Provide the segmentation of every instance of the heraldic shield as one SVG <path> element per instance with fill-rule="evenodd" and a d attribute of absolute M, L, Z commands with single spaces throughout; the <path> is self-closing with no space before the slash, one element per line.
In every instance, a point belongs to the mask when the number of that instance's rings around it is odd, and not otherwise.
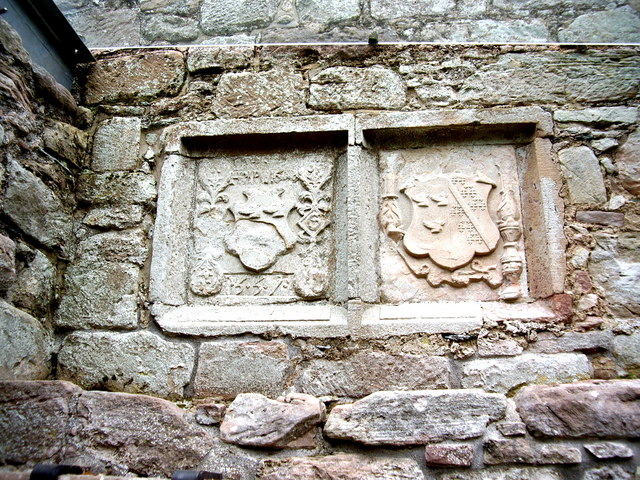
<path fill-rule="evenodd" d="M 490 217 L 487 204 L 489 194 L 496 185 L 489 178 L 477 172 L 474 176 L 459 174 L 431 174 L 414 176 L 400 189 L 411 200 L 412 214 L 411 222 L 404 235 L 403 244 L 407 252 L 414 257 L 428 257 L 437 265 L 448 270 L 454 270 L 469 263 L 476 254 L 487 254 L 494 251 L 500 238 L 498 227 Z"/>

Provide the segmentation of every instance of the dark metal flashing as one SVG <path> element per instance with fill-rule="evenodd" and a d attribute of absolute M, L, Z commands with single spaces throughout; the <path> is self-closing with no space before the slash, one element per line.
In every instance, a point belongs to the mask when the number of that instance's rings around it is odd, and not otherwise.
<path fill-rule="evenodd" d="M 94 57 L 52 0 L 0 0 L 0 9 L 6 8 L 6 12 L 1 15 L 20 35 L 24 45 L 34 61 L 52 74 L 58 82 L 70 89 L 73 79 L 73 70 L 78 63 L 86 63 L 95 61 Z"/>

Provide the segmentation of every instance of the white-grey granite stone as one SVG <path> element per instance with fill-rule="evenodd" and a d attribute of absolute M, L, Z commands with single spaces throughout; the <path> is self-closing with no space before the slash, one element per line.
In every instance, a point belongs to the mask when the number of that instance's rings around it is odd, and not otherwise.
<path fill-rule="evenodd" d="M 617 359 L 621 364 L 623 368 L 629 372 L 640 372 L 640 333 L 636 333 L 629 335 L 619 335 L 615 337 L 613 342 L 614 348 L 614 353 Z"/>
<path fill-rule="evenodd" d="M 617 123 L 632 124 L 636 122 L 638 117 L 638 109 L 634 107 L 628 107 L 620 106 L 618 107 L 599 107 L 576 110 L 555 110 L 553 114 L 554 120 L 558 122 L 574 122 L 590 124 L 613 124 Z"/>
<path fill-rule="evenodd" d="M 390 20 L 405 17 L 411 17 L 417 15 L 431 15 L 446 14 L 452 11 L 455 7 L 455 2 L 452 0 L 436 0 L 438 1 L 413 0 L 402 2 L 395 2 L 391 0 L 372 0 L 371 5 L 371 13 L 374 18 L 378 20 Z"/>
<path fill-rule="evenodd" d="M 260 28 L 268 26 L 276 12 L 277 4 L 275 0 L 225 0 L 221 1 L 217 0 L 203 0 L 201 8 L 201 28 L 207 35 L 220 35 L 231 34 L 241 32 L 248 32 L 255 28 Z"/>
<path fill-rule="evenodd" d="M 12 303 L 17 306 L 26 310 L 37 316 L 44 317 L 51 307 L 51 303 L 53 299 L 56 276 L 56 269 L 47 256 L 37 250 L 33 254 L 33 259 L 21 270 L 18 273 L 17 279 L 11 289 L 10 296 Z"/>
<path fill-rule="evenodd" d="M 139 165 L 139 154 L 141 135 L 141 120 L 137 118 L 116 117 L 105 121 L 99 126 L 94 137 L 93 155 L 91 166 L 94 171 L 101 172 L 123 170 L 133 170 Z"/>
<path fill-rule="evenodd" d="M 565 28 L 561 28 L 558 32 L 558 38 L 561 42 L 592 43 L 640 43 L 640 16 L 635 8 L 627 5 L 622 7 L 598 12 L 587 13 L 576 18 Z"/>
<path fill-rule="evenodd" d="M 558 155 L 562 171 L 567 182 L 570 200 L 574 203 L 604 203 L 607 199 L 606 190 L 603 179 L 598 160 L 591 149 L 585 146 L 571 147 L 558 151 Z"/>

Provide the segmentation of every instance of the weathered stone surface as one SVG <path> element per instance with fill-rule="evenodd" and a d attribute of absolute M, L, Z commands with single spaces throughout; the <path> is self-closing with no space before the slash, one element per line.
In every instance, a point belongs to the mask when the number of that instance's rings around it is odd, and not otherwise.
<path fill-rule="evenodd" d="M 585 449 L 599 459 L 623 459 L 632 458 L 634 454 L 632 449 L 623 444 L 611 442 L 600 442 L 602 443 L 586 444 L 584 445 Z"/>
<path fill-rule="evenodd" d="M 89 261 L 73 265 L 67 269 L 64 283 L 65 293 L 55 318 L 55 322 L 58 327 L 79 329 L 100 328 L 123 328 L 132 329 L 138 325 L 137 302 L 139 268 L 133 265 L 104 262 L 98 263 Z"/>
<path fill-rule="evenodd" d="M 51 190 L 38 178 L 15 161 L 10 161 L 8 171 L 7 187 L 3 207 L 4 211 L 19 228 L 36 239 L 47 247 L 64 249 L 70 239 L 73 225 L 73 218 L 65 212 L 61 202 Z"/>
<path fill-rule="evenodd" d="M 226 411 L 226 406 L 223 404 L 203 404 L 205 405 L 200 405 L 196 408 L 195 419 L 199 424 L 204 425 L 216 425 L 220 423 Z"/>
<path fill-rule="evenodd" d="M 630 6 L 614 9 L 609 9 L 605 11 L 589 13 L 579 16 L 565 29 L 560 29 L 558 33 L 558 39 L 562 42 L 572 43 L 576 42 L 593 43 L 640 43 L 640 18 L 637 11 Z"/>
<path fill-rule="evenodd" d="M 582 454 L 580 449 L 572 446 L 559 444 L 550 444 L 546 445 L 541 445 L 537 452 L 537 458 L 536 462 L 539 464 L 577 464 L 582 462 Z"/>
<path fill-rule="evenodd" d="M 405 17 L 412 17 L 417 14 L 422 15 L 426 15 L 445 14 L 451 11 L 455 8 L 455 2 L 452 0 L 438 0 L 434 2 L 422 0 L 414 0 L 403 2 L 395 2 L 391 0 L 372 0 L 371 5 L 371 13 L 373 17 L 379 20 L 388 20 Z"/>
<path fill-rule="evenodd" d="M 543 43 L 548 41 L 550 37 L 550 33 L 544 22 L 536 19 L 523 20 L 499 21 L 487 19 L 468 23 L 469 34 L 465 40 L 472 42 L 532 42 Z"/>
<path fill-rule="evenodd" d="M 200 34 L 198 22 L 197 18 L 168 14 L 143 15 L 141 28 L 142 36 L 150 43 L 161 41 L 169 42 L 169 44 L 177 44 L 194 41 Z"/>
<path fill-rule="evenodd" d="M 391 70 L 380 66 L 364 68 L 340 67 L 331 67 L 311 75 L 311 81 L 309 103 L 312 108 L 323 110 L 379 109 L 386 109 L 401 108 L 406 102 L 406 90 L 401 77 Z"/>
<path fill-rule="evenodd" d="M 633 480 L 637 478 L 633 471 L 627 467 L 625 467 L 618 465 L 607 465 L 587 470 L 582 480 Z"/>
<path fill-rule="evenodd" d="M 93 171 L 101 172 L 123 170 L 133 170 L 138 166 L 141 135 L 141 120 L 136 118 L 115 117 L 100 124 L 94 138 L 92 166 Z"/>
<path fill-rule="evenodd" d="M 512 463 L 525 464 L 536 464 L 540 465 L 549 464 L 569 464 L 580 463 L 582 459 L 581 451 L 577 448 L 566 445 L 553 445 L 555 444 L 543 445 L 533 444 L 521 438 L 516 439 L 512 438 L 510 439 L 489 439 L 484 444 L 484 462 L 488 465 L 492 465 Z"/>
<path fill-rule="evenodd" d="M 188 52 L 187 63 L 187 67 L 190 73 L 196 73 L 208 70 L 230 70 L 247 67 L 250 63 L 254 53 L 254 46 L 236 46 L 220 47 L 212 46 L 210 47 L 191 47 Z"/>
<path fill-rule="evenodd" d="M 504 436 L 508 437 L 519 436 L 524 436 L 526 433 L 526 426 L 521 422 L 501 422 L 496 425 L 496 427 L 500 433 Z"/>
<path fill-rule="evenodd" d="M 351 404 L 337 406 L 330 412 L 324 431 L 326 436 L 337 439 L 354 441 L 370 445 L 412 445 L 449 440 L 458 440 L 478 437 L 483 434 L 488 423 L 504 416 L 506 407 L 506 399 L 502 395 L 485 393 L 478 390 L 460 390 L 438 391 L 423 390 L 406 392 L 377 392 Z"/>
<path fill-rule="evenodd" d="M 416 390 L 434 388 L 447 388 L 451 387 L 450 376 L 450 367 L 446 358 L 411 355 L 405 354 L 393 355 L 381 352 L 361 352 L 343 361 L 313 360 L 302 371 L 297 382 L 302 392 L 317 396 L 328 395 L 346 396 L 356 398 L 365 396 L 379 390 Z"/>
<path fill-rule="evenodd" d="M 496 335 L 489 334 L 478 338 L 477 343 L 478 351 L 478 355 L 483 356 L 512 356 L 521 354 L 523 351 L 523 347 L 513 338 L 501 338 Z"/>
<path fill-rule="evenodd" d="M 142 53 L 103 58 L 90 66 L 83 84 L 85 102 L 91 105 L 101 103 L 113 103 L 151 100 L 160 96 L 176 95 L 184 82 L 185 73 L 183 55 L 177 51 L 167 50 L 159 51 L 146 51 Z"/>
<path fill-rule="evenodd" d="M 558 471 L 548 468 L 542 468 L 528 467 L 520 468 L 512 467 L 508 468 L 500 467 L 493 467 L 475 471 L 448 473 L 441 474 L 437 480 L 560 480 L 564 478 Z"/>
<path fill-rule="evenodd" d="M 640 163 L 637 158 L 640 158 L 640 129 L 636 129 L 628 138 L 626 142 L 619 149 L 616 156 L 616 164 L 619 174 L 619 178 L 623 187 L 629 192 L 636 196 L 640 195 Z"/>
<path fill-rule="evenodd" d="M 76 165 L 81 167 L 85 165 L 85 159 L 87 154 L 88 140 L 86 133 L 68 124 L 60 122 L 53 122 L 45 128 L 43 138 L 45 149 L 52 153 L 69 161 Z"/>
<path fill-rule="evenodd" d="M 105 388 L 111 390 L 155 395 L 167 398 L 182 398 L 184 391 L 184 387 L 189 383 L 194 364 L 195 354 L 193 347 L 187 344 L 168 342 L 149 332 L 141 331 L 123 334 L 106 332 L 76 332 L 66 337 L 58 356 L 58 378 L 72 381 L 88 389 Z"/>
<path fill-rule="evenodd" d="M 262 461 L 256 479 L 260 480 L 289 480 L 293 478 L 300 480 L 322 480 L 328 478 L 356 480 L 424 480 L 424 475 L 415 460 L 396 458 L 372 458 L 368 456 L 349 454 L 337 454 L 323 457 L 295 457 L 287 459 Z"/>
<path fill-rule="evenodd" d="M 114 232 L 98 233 L 80 242 L 77 248 L 76 256 L 84 261 L 103 262 L 127 262 L 142 266 L 147 258 L 149 251 L 147 244 L 147 238 L 143 231 L 139 229 L 135 229 L 122 232 Z"/>
<path fill-rule="evenodd" d="M 71 427 L 69 399 L 78 395 L 82 390 L 69 382 L 47 381 L 38 382 L 24 381 L 0 381 L 0 438 L 7 440 L 0 442 L 0 463 L 5 464 L 32 464 L 40 462 L 60 462 L 66 457 L 67 435 Z"/>
<path fill-rule="evenodd" d="M 618 361 L 627 372 L 634 374 L 640 373 L 640 333 L 635 333 L 630 335 L 622 335 L 616 336 L 613 342 L 614 348 L 614 353 Z"/>
<path fill-rule="evenodd" d="M 247 446 L 274 448 L 282 448 L 306 434 L 324 419 L 325 412 L 324 405 L 318 400 L 310 395 L 293 393 L 277 400 L 271 400 L 259 394 L 241 394 L 237 396 L 230 406 L 220 427 L 220 436 L 223 441 L 240 445 Z"/>
<path fill-rule="evenodd" d="M 160 475 L 168 477 L 177 469 L 192 469 L 198 465 L 213 445 L 211 437 L 200 428 L 187 422 L 183 413 L 176 405 L 161 399 L 124 393 L 85 392 L 78 398 L 77 409 L 77 432 L 78 446 L 85 451 L 84 456 L 90 457 L 93 463 L 103 464 L 121 475 L 129 471 L 142 475 Z"/>
<path fill-rule="evenodd" d="M 618 236 L 603 233 L 595 235 L 597 246 L 590 255 L 589 272 L 594 284 L 600 288 L 609 308 L 618 317 L 633 317 L 640 314 L 640 299 L 637 294 L 640 288 L 640 239 L 634 233 L 623 233 Z"/>
<path fill-rule="evenodd" d="M 621 59 L 620 63 L 607 65 L 608 60 L 585 55 L 555 52 L 537 54 L 528 52 L 524 54 L 506 54 L 501 56 L 497 62 L 483 67 L 478 71 L 464 80 L 460 93 L 460 99 L 466 103 L 490 105 L 503 105 L 511 102 L 526 103 L 553 103 L 562 104 L 578 101 L 594 102 L 620 100 L 634 96 L 637 89 L 640 70 L 637 60 L 630 58 Z"/>
<path fill-rule="evenodd" d="M 200 5 L 200 0 L 140 0 L 140 9 L 142 12 L 163 13 L 167 13 L 187 16 L 196 14 Z"/>
<path fill-rule="evenodd" d="M 47 378 L 50 370 L 50 357 L 51 353 L 50 339 L 41 325 L 37 320 L 26 313 L 19 310 L 5 302 L 0 300 L 0 346 L 0 379 L 14 379 L 33 380 Z"/>
<path fill-rule="evenodd" d="M 632 124 L 636 122 L 638 117 L 638 109 L 634 107 L 627 107 L 621 106 L 619 107 L 602 107 L 577 110 L 555 110 L 553 114 L 554 120 L 558 122 L 574 122 L 590 124 L 610 124 L 619 123 Z"/>
<path fill-rule="evenodd" d="M 91 47 L 121 47 L 141 45 L 140 26 L 137 9 L 131 8 L 117 8 L 105 9 L 102 4 L 91 4 L 87 1 L 89 8 L 80 9 L 65 16 L 87 45 Z"/>
<path fill-rule="evenodd" d="M 289 358 L 286 344 L 281 342 L 237 342 L 203 343 L 201 347 L 194 387 L 196 396 L 202 397 L 209 396 L 233 397 L 241 393 L 255 392 L 271 397 L 276 397 L 284 391 L 286 378 L 289 370 Z"/>
<path fill-rule="evenodd" d="M 201 11 L 201 28 L 206 34 L 213 35 L 220 35 L 231 34 L 239 32 L 249 31 L 254 28 L 260 28 L 268 26 L 276 12 L 277 4 L 275 0 L 244 0 L 240 1 L 230 0 L 218 1 L 220 0 L 203 0 Z"/>
<path fill-rule="evenodd" d="M 479 387 L 491 392 L 506 393 L 523 385 L 536 383 L 565 382 L 591 378 L 591 366 L 587 357 L 582 354 L 569 353 L 552 355 L 532 354 L 527 353 L 513 358 L 487 359 L 474 360 L 464 363 L 461 374 L 461 383 L 464 388 L 470 388 Z"/>
<path fill-rule="evenodd" d="M 143 207 L 140 205 L 128 205 L 126 206 L 100 207 L 90 210 L 81 221 L 85 224 L 94 227 L 118 229 L 124 229 L 138 225 L 142 221 L 143 215 Z"/>
<path fill-rule="evenodd" d="M 609 150 L 618 146 L 619 142 L 613 138 L 604 138 L 600 139 L 594 140 L 590 143 L 591 146 L 596 152 L 601 153 Z"/>
<path fill-rule="evenodd" d="M 28 311 L 34 315 L 42 317 L 46 314 L 51 307 L 51 303 L 53 299 L 54 287 L 56 272 L 55 268 L 49 259 L 42 253 L 36 250 L 35 252 L 29 252 L 29 257 L 33 255 L 32 260 L 19 272 L 16 280 L 10 291 L 10 297 L 13 304 Z"/>
<path fill-rule="evenodd" d="M 139 204 L 148 204 L 156 198 L 156 188 L 153 176 L 143 173 L 114 172 L 97 174 L 90 173 L 81 175 L 78 180 L 76 193 L 78 200 L 95 205 L 102 205 L 109 204 L 116 205 Z"/>
<path fill-rule="evenodd" d="M 529 351 L 539 353 L 547 353 L 552 354 L 566 352 L 575 352 L 592 353 L 600 351 L 611 351 L 614 337 L 611 331 L 599 331 L 599 330 L 585 333 L 567 332 L 559 336 L 548 332 L 541 332 L 538 336 L 536 342 L 529 345 Z"/>
<path fill-rule="evenodd" d="M 452 467 L 468 467 L 472 465 L 473 461 L 473 446 L 466 444 L 438 444 L 436 445 L 427 445 L 425 448 L 425 456 L 427 465 L 437 467 L 443 466 Z"/>
<path fill-rule="evenodd" d="M 301 74 L 282 71 L 273 70 L 265 72 L 254 73 L 250 72 L 230 73 L 223 75 L 217 89 L 214 110 L 218 116 L 242 117 L 264 115 L 271 116 L 302 114 L 306 112 L 306 84 Z"/>
<path fill-rule="evenodd" d="M 598 160 L 590 148 L 584 146 L 579 147 L 571 147 L 560 150 L 558 154 L 563 174 L 567 182 L 570 200 L 574 203 L 604 203 L 607 199 L 606 190 L 600 169 Z"/>
<path fill-rule="evenodd" d="M 640 381 L 593 381 L 553 386 L 532 386 L 523 388 L 515 397 L 517 409 L 531 434 L 540 437 L 559 437 L 582 438 L 586 437 L 635 438 L 640 430 Z"/>
<path fill-rule="evenodd" d="M 12 286 L 16 280 L 16 258 L 15 260 L 16 247 L 15 243 L 8 237 L 0 234 L 0 292 L 4 292 Z"/>
<path fill-rule="evenodd" d="M 332 23 L 351 20 L 355 19 L 361 15 L 360 4 L 357 0 L 299 0 L 296 5 L 298 14 L 301 21 L 306 22 Z"/>
<path fill-rule="evenodd" d="M 619 212 L 597 211 L 578 211 L 576 214 L 576 221 L 583 223 L 591 223 L 600 225 L 620 227 L 624 225 L 624 214 Z"/>

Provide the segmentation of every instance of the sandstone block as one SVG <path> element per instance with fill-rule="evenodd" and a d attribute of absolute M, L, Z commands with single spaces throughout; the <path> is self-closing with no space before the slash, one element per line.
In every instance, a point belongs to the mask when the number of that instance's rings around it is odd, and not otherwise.
<path fill-rule="evenodd" d="M 506 437 L 523 436 L 526 434 L 526 426 L 521 422 L 501 422 L 496 425 L 497 429 L 502 435 Z"/>
<path fill-rule="evenodd" d="M 577 110 L 555 110 L 553 114 L 554 120 L 558 122 L 575 122 L 589 124 L 612 124 L 619 123 L 632 124 L 636 122 L 638 117 L 638 109 L 634 107 L 599 107 Z"/>
<path fill-rule="evenodd" d="M 584 448 L 597 458 L 600 459 L 625 459 L 634 457 L 633 450 L 627 446 L 623 444 L 612 442 L 602 442 L 600 443 L 586 444 Z"/>
<path fill-rule="evenodd" d="M 523 385 L 535 383 L 564 382 L 590 378 L 591 374 L 591 365 L 585 354 L 565 353 L 556 355 L 532 354 L 525 354 L 511 358 L 473 360 L 465 363 L 462 368 L 461 383 L 464 388 L 474 388 L 479 387 L 491 392 L 506 393 Z"/>
<path fill-rule="evenodd" d="M 100 207 L 90 210 L 85 216 L 82 221 L 86 225 L 94 227 L 114 229 L 124 229 L 138 225 L 142 221 L 143 215 L 143 209 L 141 205 L 129 205 L 125 206 Z"/>
<path fill-rule="evenodd" d="M 271 400 L 259 394 L 241 394 L 237 396 L 230 406 L 220 427 L 220 436 L 223 441 L 244 446 L 275 448 L 283 448 L 308 433 L 324 419 L 325 413 L 324 405 L 318 400 L 310 395 L 293 393 L 277 400 Z"/>
<path fill-rule="evenodd" d="M 630 6 L 625 6 L 620 8 L 598 12 L 588 13 L 579 16 L 566 28 L 558 30 L 558 38 L 560 42 L 577 43 L 640 43 L 640 17 L 635 9 Z"/>
<path fill-rule="evenodd" d="M 252 392 L 260 393 L 267 396 L 276 397 L 284 391 L 286 378 L 289 370 L 289 358 L 286 344 L 279 342 L 236 342 L 202 343 L 194 385 L 196 397 L 214 396 L 233 397 L 238 394 Z"/>
<path fill-rule="evenodd" d="M 203 0 L 201 11 L 201 27 L 204 32 L 209 35 L 223 35 L 249 31 L 255 28 L 262 28 L 268 26 L 276 12 L 277 8 L 277 4 L 275 0 L 244 0 L 240 1 L 230 0 Z"/>
<path fill-rule="evenodd" d="M 4 211 L 19 228 L 36 239 L 47 247 L 64 249 L 70 239 L 73 226 L 73 218 L 65 212 L 62 204 L 53 192 L 38 178 L 15 161 L 10 161 L 8 169 L 7 187 L 3 205 Z"/>
<path fill-rule="evenodd" d="M 142 17 L 141 32 L 146 41 L 151 42 L 163 41 L 172 44 L 179 44 L 192 41 L 198 38 L 200 34 L 198 21 L 197 17 L 186 17 L 178 15 L 168 14 L 159 14 L 155 13 L 151 15 L 146 15 Z"/>
<path fill-rule="evenodd" d="M 39 462 L 60 462 L 66 457 L 68 434 L 71 427 L 71 409 L 69 403 L 71 398 L 77 396 L 82 390 L 69 382 L 47 381 L 36 382 L 28 381 L 0 381 L 0 438 L 6 439 L 0 444 L 0 461 L 4 464 L 33 464 Z"/>
<path fill-rule="evenodd" d="M 624 224 L 624 214 L 619 212 L 597 211 L 578 211 L 576 214 L 576 221 L 583 223 L 589 223 L 608 226 L 622 227 Z"/>
<path fill-rule="evenodd" d="M 607 199 L 606 190 L 600 169 L 598 160 L 590 148 L 584 146 L 579 147 L 571 147 L 561 150 L 558 154 L 563 174 L 567 182 L 570 200 L 574 203 L 604 203 Z"/>
<path fill-rule="evenodd" d="M 625 467 L 618 465 L 608 465 L 590 469 L 586 471 L 583 480 L 633 480 L 637 477 L 629 467 Z"/>
<path fill-rule="evenodd" d="M 528 52 L 524 54 L 511 53 L 500 56 L 497 62 L 486 65 L 465 79 L 460 90 L 460 98 L 463 103 L 487 105 L 503 105 L 510 102 L 527 103 L 548 103 L 561 104 L 584 101 L 590 102 L 620 100 L 635 95 L 640 67 L 635 60 L 628 56 L 615 64 L 607 64 L 608 60 L 587 55 L 553 52 L 538 54 Z"/>
<path fill-rule="evenodd" d="M 55 322 L 58 327 L 79 329 L 104 328 L 110 329 L 117 328 L 133 329 L 138 325 L 137 301 L 139 268 L 135 265 L 104 262 L 99 263 L 90 261 L 72 265 L 67 269 L 64 282 L 65 293 L 55 317 Z"/>
<path fill-rule="evenodd" d="M 176 469 L 193 469 L 201 462 L 213 444 L 211 437 L 200 427 L 190 424 L 186 419 L 182 410 L 172 403 L 156 398 L 125 393 L 83 392 L 78 399 L 77 408 L 77 447 L 95 463 L 109 466 L 121 476 L 129 471 L 142 475 L 170 477 Z"/>
<path fill-rule="evenodd" d="M 91 167 L 94 171 L 99 172 L 126 170 L 133 170 L 138 166 L 141 135 L 141 120 L 137 118 L 116 117 L 101 123 L 94 137 L 93 154 Z"/>
<path fill-rule="evenodd" d="M 434 1 L 414 0 L 398 3 L 391 0 L 372 0 L 371 5 L 371 15 L 378 20 L 390 20 L 405 17 L 412 17 L 416 15 L 440 15 L 450 13 L 455 7 L 455 2 L 452 0 L 438 0 Z"/>
<path fill-rule="evenodd" d="M 624 233 L 617 236 L 604 233 L 595 234 L 596 247 L 591 253 L 589 265 L 589 273 L 595 285 L 599 287 L 604 294 L 609 309 L 618 317 L 634 317 L 640 314 L 640 299 L 636 293 L 640 287 L 640 239 L 635 233 Z"/>
<path fill-rule="evenodd" d="M 85 159 L 87 154 L 88 142 L 87 134 L 73 126 L 62 122 L 53 122 L 45 128 L 43 138 L 45 149 L 69 161 L 79 167 L 85 166 Z"/>
<path fill-rule="evenodd" d="M 479 337 L 477 341 L 478 351 L 478 355 L 483 356 L 512 356 L 521 354 L 524 348 L 513 338 L 500 338 L 490 334 L 482 337 Z"/>
<path fill-rule="evenodd" d="M 254 73 L 250 72 L 230 73 L 223 75 L 218 85 L 214 107 L 215 113 L 220 116 L 242 117 L 255 116 L 274 116 L 302 114 L 306 112 L 306 83 L 301 74 L 274 70 L 265 72 Z"/>
<path fill-rule="evenodd" d="M 187 59 L 187 68 L 190 73 L 196 73 L 208 70 L 230 70 L 247 67 L 250 63 L 254 53 L 254 46 L 236 46 L 220 47 L 213 46 L 209 47 L 190 47 Z"/>
<path fill-rule="evenodd" d="M 489 422 L 504 417 L 507 401 L 502 395 L 485 393 L 478 390 L 451 390 L 447 391 L 427 390 L 406 392 L 393 391 L 385 392 L 377 392 L 351 404 L 336 406 L 330 413 L 324 430 L 326 435 L 331 438 L 354 441 L 370 445 L 414 445 L 447 440 L 459 440 L 479 437 L 483 434 Z"/>
<path fill-rule="evenodd" d="M 439 467 L 470 467 L 473 462 L 473 446 L 465 444 L 438 444 L 434 445 L 426 445 L 425 452 L 426 462 L 428 466 Z"/>
<path fill-rule="evenodd" d="M 360 4 L 357 0 L 301 0 L 296 4 L 299 17 L 302 22 L 334 23 L 347 21 L 355 19 L 361 15 Z"/>
<path fill-rule="evenodd" d="M 0 379 L 13 379 L 32 380 L 48 378 L 50 370 L 50 361 L 51 349 L 49 336 L 38 320 L 3 301 L 0 301 L 0 346 Z"/>
<path fill-rule="evenodd" d="M 614 351 L 616 358 L 627 372 L 634 374 L 640 372 L 640 333 L 636 333 L 629 335 L 617 335 L 613 341 Z"/>
<path fill-rule="evenodd" d="M 77 247 L 76 256 L 84 262 L 127 262 L 142 266 L 147 258 L 149 251 L 147 244 L 147 238 L 143 231 L 139 229 L 135 229 L 122 232 L 114 232 L 98 233 L 82 241 Z"/>
<path fill-rule="evenodd" d="M 574 352 L 592 353 L 600 351 L 608 351 L 612 349 L 614 335 L 609 331 L 604 331 L 596 330 L 596 331 L 581 333 L 571 332 L 567 332 L 562 335 L 558 336 L 552 333 L 542 332 L 538 335 L 536 342 L 529 345 L 529 352 L 555 354 L 553 353 Z"/>
<path fill-rule="evenodd" d="M 329 478 L 356 480 L 424 480 L 424 475 L 415 460 L 396 458 L 372 458 L 368 456 L 349 454 L 338 454 L 322 457 L 295 457 L 287 459 L 273 460 L 262 460 L 256 480 L 289 480 L 294 478 L 301 480 L 321 480 Z"/>
<path fill-rule="evenodd" d="M 533 444 L 521 438 L 511 438 L 509 439 L 490 439 L 484 443 L 484 462 L 488 465 L 493 465 L 510 463 L 543 465 L 548 464 L 573 464 L 582 462 L 581 451 L 577 448 L 566 445 L 554 445 L 556 444 L 543 445 Z"/>
<path fill-rule="evenodd" d="M 90 173 L 80 175 L 77 185 L 76 194 L 79 201 L 95 205 L 101 205 L 110 204 L 114 205 L 147 204 L 153 201 L 156 197 L 156 188 L 153 176 L 143 173 L 114 172 L 97 174 Z"/>
<path fill-rule="evenodd" d="M 51 303 L 53 299 L 56 272 L 55 268 L 48 258 L 42 253 L 36 250 L 35 252 L 29 252 L 29 256 L 33 255 L 33 259 L 18 273 L 17 278 L 10 292 L 10 297 L 13 304 L 28 311 L 32 314 L 39 317 L 44 317 L 51 307 Z"/>
<path fill-rule="evenodd" d="M 548 468 L 524 467 L 493 467 L 475 471 L 449 473 L 445 473 L 439 476 L 437 480 L 561 480 L 563 477 L 556 470 Z"/>
<path fill-rule="evenodd" d="M 195 354 L 193 347 L 187 344 L 168 342 L 149 332 L 140 331 L 131 333 L 91 332 L 76 332 L 66 337 L 58 356 L 59 369 L 58 377 L 75 383 L 89 389 L 105 388 L 110 390 L 149 394 L 167 398 L 179 398 L 183 396 L 185 386 L 189 383 L 194 364 Z"/>
<path fill-rule="evenodd" d="M 450 388 L 450 367 L 446 358 L 404 354 L 394 355 L 381 352 L 362 352 L 342 361 L 313 360 L 302 370 L 297 382 L 303 392 L 316 396 L 331 395 L 359 398 L 381 390 L 416 390 L 442 388 Z"/>
<path fill-rule="evenodd" d="M 636 129 L 627 139 L 627 141 L 621 146 L 616 155 L 616 163 L 619 173 L 619 178 L 623 187 L 630 193 L 637 196 L 640 195 L 640 162 L 637 161 L 640 156 L 640 129 Z"/>
<path fill-rule="evenodd" d="M 91 105 L 101 103 L 123 103 L 150 100 L 163 96 L 169 96 L 177 94 L 184 82 L 185 72 L 183 55 L 179 52 L 171 50 L 159 50 L 157 51 L 146 51 L 142 53 L 102 58 L 90 66 L 83 84 L 85 101 Z"/>
<path fill-rule="evenodd" d="M 406 102 L 406 91 L 405 86 L 400 76 L 391 70 L 380 66 L 364 68 L 342 67 L 330 67 L 312 75 L 311 80 L 309 103 L 311 107 L 320 110 L 384 109 L 401 108 Z"/>
<path fill-rule="evenodd" d="M 540 437 L 555 437 L 578 438 L 593 437 L 636 438 L 640 429 L 640 381 L 593 381 L 553 386 L 532 386 L 523 388 L 515 397 L 517 409 L 531 434 Z"/>

